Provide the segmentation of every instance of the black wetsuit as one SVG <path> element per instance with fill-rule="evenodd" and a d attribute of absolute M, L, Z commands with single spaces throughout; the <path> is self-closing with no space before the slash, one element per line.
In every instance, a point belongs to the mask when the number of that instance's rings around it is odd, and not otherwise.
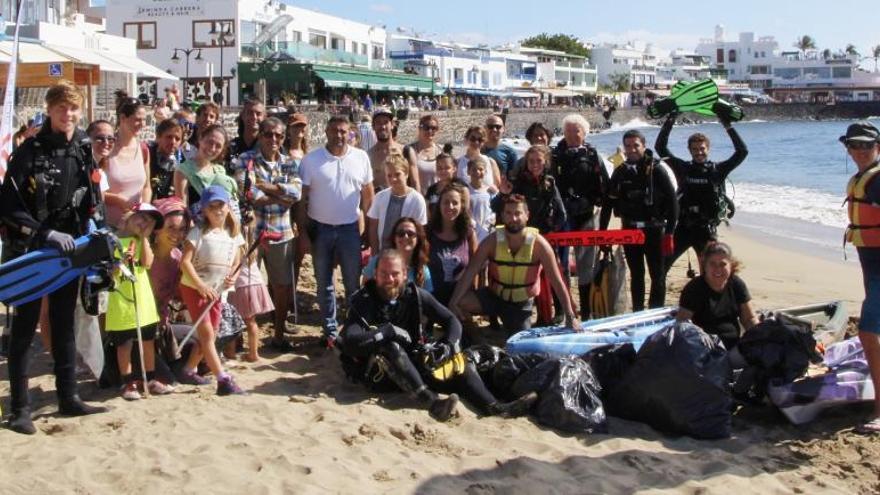
<path fill-rule="evenodd" d="M 645 306 L 645 289 L 644 274 L 646 261 L 651 279 L 649 307 L 656 308 L 665 305 L 666 275 L 661 248 L 662 236 L 674 233 L 679 212 L 673 182 L 657 161 L 650 150 L 646 150 L 644 158 L 637 164 L 625 163 L 615 169 L 610 180 L 607 203 L 603 208 L 600 221 L 600 229 L 607 229 L 612 211 L 620 218 L 624 229 L 637 228 L 645 233 L 644 245 L 624 245 L 624 252 L 631 275 L 631 291 L 633 311 L 643 310 Z"/>
<path fill-rule="evenodd" d="M 178 165 L 184 161 L 183 152 L 179 149 L 172 155 L 166 156 L 159 152 L 157 143 L 153 142 L 148 145 L 150 160 L 150 169 L 151 173 L 150 177 L 153 200 L 166 198 L 174 195 L 173 182 L 174 171 Z"/>
<path fill-rule="evenodd" d="M 378 292 L 375 280 L 369 280 L 365 286 L 353 295 L 345 324 L 337 342 L 341 349 L 343 364 L 349 376 L 360 381 L 367 381 L 368 364 L 372 355 L 381 355 L 391 368 L 386 377 L 401 389 L 421 397 L 433 394 L 432 390 L 448 393 L 456 392 L 482 411 L 488 412 L 489 406 L 498 402 L 482 381 L 473 364 L 468 363 L 463 373 L 447 381 L 436 381 L 425 367 L 419 351 L 428 338 L 422 328 L 423 318 L 436 323 L 443 329 L 442 341 L 452 346 L 458 345 L 463 330 L 457 318 L 428 292 L 408 282 L 396 301 L 388 302 Z M 388 323 L 408 331 L 411 340 L 410 344 L 384 339 L 375 343 L 376 332 L 367 326 L 378 326 Z"/>
<path fill-rule="evenodd" d="M 52 230 L 68 234 L 76 238 L 86 233 L 89 219 L 99 210 L 99 196 L 89 178 L 94 166 L 87 136 L 78 128 L 69 142 L 64 134 L 51 133 L 51 123 L 47 120 L 38 134 L 24 142 L 12 156 L 0 193 L 0 216 L 7 232 L 4 249 L 12 249 L 12 257 L 18 257 L 28 251 L 44 247 L 46 235 Z M 74 311 L 78 298 L 79 280 L 75 280 L 49 295 L 49 316 L 57 396 L 62 404 L 66 401 L 78 400 L 75 375 L 76 353 L 74 335 Z M 40 315 L 41 299 L 16 307 L 9 344 L 8 363 L 12 414 L 19 415 L 29 413 L 28 370 L 31 356 L 30 349 Z"/>
<path fill-rule="evenodd" d="M 717 228 L 722 218 L 727 215 L 728 200 L 725 195 L 724 184 L 729 174 L 744 161 L 748 153 L 745 143 L 731 126 L 726 128 L 734 147 L 734 154 L 727 160 L 717 163 L 709 161 L 702 164 L 684 160 L 674 156 L 668 148 L 667 143 L 675 119 L 670 118 L 664 124 L 657 138 L 655 146 L 658 153 L 674 171 L 679 185 L 679 195 L 680 215 L 674 238 L 674 253 L 664 261 L 667 271 L 678 258 L 692 246 L 699 255 L 709 241 L 717 240 Z"/>

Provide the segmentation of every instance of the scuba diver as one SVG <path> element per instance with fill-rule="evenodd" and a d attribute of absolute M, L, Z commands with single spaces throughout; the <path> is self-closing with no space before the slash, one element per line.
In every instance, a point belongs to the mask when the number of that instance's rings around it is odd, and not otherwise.
<path fill-rule="evenodd" d="M 631 276 L 631 291 L 633 311 L 642 311 L 645 306 L 645 289 L 644 274 L 646 261 L 651 280 L 649 308 L 659 308 L 665 304 L 666 282 L 666 272 L 664 268 L 664 257 L 671 255 L 674 249 L 673 234 L 679 213 L 672 177 L 664 170 L 661 164 L 645 146 L 645 137 L 640 131 L 632 130 L 623 133 L 623 143 L 626 161 L 614 170 L 610 180 L 606 203 L 602 209 L 600 220 L 600 230 L 607 229 L 612 211 L 620 218 L 624 229 L 641 229 L 645 235 L 644 245 L 624 245 L 624 253 Z"/>
<path fill-rule="evenodd" d="M 718 113 L 718 120 L 724 126 L 734 146 L 734 154 L 725 161 L 715 163 L 708 159 L 710 144 L 709 138 L 701 133 L 692 134 L 688 139 L 688 148 L 692 157 L 691 161 L 684 160 L 673 155 L 666 145 L 677 115 L 673 113 L 668 116 L 659 133 L 655 145 L 656 151 L 675 173 L 679 187 L 679 219 L 674 235 L 674 249 L 672 254 L 665 259 L 665 268 L 667 272 L 676 259 L 692 247 L 699 257 L 709 241 L 717 241 L 717 228 L 720 223 L 733 216 L 733 204 L 725 192 L 725 182 L 729 174 L 744 161 L 748 153 L 746 146 L 724 113 Z"/>
<path fill-rule="evenodd" d="M 82 115 L 83 94 L 72 82 L 62 81 L 49 89 L 45 97 L 48 118 L 36 136 L 28 139 L 13 154 L 0 193 L 0 215 L 6 234 L 4 243 L 16 258 L 39 248 L 54 248 L 58 253 L 35 258 L 37 265 L 30 264 L 26 269 L 58 272 L 72 269 L 71 257 L 79 256 L 80 248 L 74 239 L 87 233 L 89 221 L 101 216 L 100 193 L 96 184 L 101 180 L 92 160 L 90 143 L 85 133 L 76 126 Z M 78 276 L 48 296 L 49 316 L 56 387 L 60 413 L 69 417 L 105 412 L 106 408 L 87 405 L 78 395 L 75 375 L 76 355 L 74 332 L 74 314 L 80 282 Z M 8 362 L 12 412 L 9 427 L 14 431 L 25 434 L 34 434 L 36 430 L 32 421 L 28 388 L 28 371 L 31 345 L 40 313 L 41 301 L 40 297 L 17 306 L 12 326 Z M 3 271 L 4 288 L 12 278 L 18 291 L 39 291 L 34 285 L 45 278 L 36 275 L 22 279 Z"/>
<path fill-rule="evenodd" d="M 413 395 L 428 408 L 430 415 L 438 421 L 445 422 L 454 415 L 459 393 L 486 415 L 513 417 L 524 415 L 538 398 L 534 392 L 507 403 L 500 403 L 486 387 L 473 364 L 458 349 L 462 330 L 458 320 L 428 292 L 407 281 L 407 265 L 400 251 L 387 248 L 378 255 L 375 277 L 353 295 L 346 322 L 337 343 L 342 353 L 341 358 L 346 375 L 377 390 L 398 388 Z M 444 333 L 440 339 L 430 341 L 430 329 L 423 328 L 422 321 L 426 319 L 438 323 Z M 433 389 L 450 394 L 442 398 Z"/>

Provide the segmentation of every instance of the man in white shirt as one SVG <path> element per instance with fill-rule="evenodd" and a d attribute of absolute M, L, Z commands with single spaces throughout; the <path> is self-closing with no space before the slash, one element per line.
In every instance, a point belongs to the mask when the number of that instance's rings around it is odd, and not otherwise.
<path fill-rule="evenodd" d="M 328 121 L 326 129 L 327 143 L 325 147 L 314 150 L 303 158 L 300 171 L 303 185 L 302 199 L 307 206 L 298 210 L 308 218 L 302 218 L 312 245 L 311 249 L 317 285 L 317 297 L 323 320 L 322 325 L 325 342 L 329 348 L 334 344 L 337 333 L 335 290 L 333 280 L 333 269 L 337 258 L 341 266 L 344 287 L 347 299 L 358 289 L 361 267 L 360 263 L 361 239 L 359 228 L 359 210 L 368 211 L 373 198 L 373 175 L 368 155 L 364 151 L 347 145 L 346 140 L 350 127 L 348 118 L 335 116 Z"/>

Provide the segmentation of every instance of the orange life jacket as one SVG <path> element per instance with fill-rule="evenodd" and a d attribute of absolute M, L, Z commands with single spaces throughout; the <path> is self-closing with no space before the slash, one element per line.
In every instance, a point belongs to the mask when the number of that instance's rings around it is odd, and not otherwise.
<path fill-rule="evenodd" d="M 850 222 L 846 232 L 846 240 L 858 247 L 880 247 L 880 205 L 872 203 L 866 198 L 866 190 L 868 185 L 876 176 L 880 175 L 880 161 L 863 172 L 853 176 L 848 183 L 847 190 L 848 213 Z"/>

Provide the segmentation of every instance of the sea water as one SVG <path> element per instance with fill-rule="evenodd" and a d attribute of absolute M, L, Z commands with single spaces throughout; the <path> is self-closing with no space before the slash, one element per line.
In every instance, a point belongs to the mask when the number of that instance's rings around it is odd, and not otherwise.
<path fill-rule="evenodd" d="M 844 257 L 842 246 L 843 232 L 848 222 L 844 200 L 847 181 L 858 170 L 837 138 L 845 133 L 850 121 L 798 121 L 778 122 L 746 121 L 733 124 L 750 151 L 746 160 L 730 175 L 726 190 L 736 205 L 736 213 L 731 222 L 732 227 L 758 231 L 767 235 L 770 242 L 839 259 Z M 711 142 L 710 158 L 715 161 L 725 160 L 733 154 L 732 143 L 721 125 L 714 123 L 675 126 L 669 140 L 669 150 L 678 157 L 688 160 L 687 137 L 697 132 L 707 135 Z M 605 156 L 612 154 L 621 143 L 622 134 L 629 129 L 638 129 L 646 136 L 648 147 L 653 148 L 660 127 L 637 119 L 626 124 L 616 124 L 610 129 L 587 136 L 588 140 Z M 856 259 L 853 250 L 848 248 L 845 255 L 851 260 Z M 880 128 L 880 118 L 871 121 Z"/>

